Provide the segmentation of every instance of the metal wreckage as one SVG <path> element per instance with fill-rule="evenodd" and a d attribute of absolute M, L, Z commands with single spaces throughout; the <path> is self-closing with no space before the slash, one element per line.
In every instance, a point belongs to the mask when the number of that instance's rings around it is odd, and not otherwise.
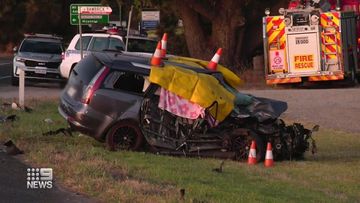
<path fill-rule="evenodd" d="M 204 68 L 210 64 L 200 60 L 181 57 L 169 57 L 163 67 L 152 67 L 149 79 L 150 84 L 143 101 L 140 113 L 140 124 L 143 135 L 151 149 L 160 154 L 184 156 L 195 156 L 214 157 L 238 160 L 243 160 L 247 159 L 252 140 L 256 141 L 257 161 L 264 160 L 267 142 L 271 142 L 273 147 L 273 155 L 275 160 L 290 160 L 303 159 L 305 152 L 311 148 L 314 154 L 316 149 L 315 142 L 312 136 L 313 132 L 318 130 L 319 126 L 314 126 L 312 130 L 306 129 L 301 123 L 295 123 L 287 126 L 284 121 L 278 117 L 287 110 L 287 103 L 240 93 L 234 88 L 242 81 L 236 75 L 218 63 L 216 71 L 204 72 L 189 70 L 189 67 L 198 66 Z M 182 107 L 190 108 L 200 107 L 200 113 L 188 116 L 185 112 L 181 112 Z"/>

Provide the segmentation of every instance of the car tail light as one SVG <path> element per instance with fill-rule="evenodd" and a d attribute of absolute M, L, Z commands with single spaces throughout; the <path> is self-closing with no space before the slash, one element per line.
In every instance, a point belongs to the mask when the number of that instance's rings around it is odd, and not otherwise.
<path fill-rule="evenodd" d="M 109 72 L 110 70 L 108 67 L 104 66 L 93 78 L 90 82 L 86 89 L 85 89 L 81 102 L 85 104 L 89 104 L 92 98 L 95 91 L 98 90 L 101 84 Z"/>

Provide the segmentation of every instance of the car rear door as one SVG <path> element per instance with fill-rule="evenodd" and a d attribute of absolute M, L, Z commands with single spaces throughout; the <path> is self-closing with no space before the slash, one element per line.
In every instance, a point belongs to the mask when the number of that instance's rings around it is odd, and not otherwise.
<path fill-rule="evenodd" d="M 129 119 L 138 121 L 138 117 L 141 103 L 143 99 L 144 83 L 146 76 L 142 74 L 128 71 L 114 70 L 108 76 L 105 80 L 103 84 L 103 88 L 99 89 L 94 96 L 91 104 L 93 109 L 100 111 L 116 120 Z"/>
<path fill-rule="evenodd" d="M 88 87 L 89 84 L 93 78 L 99 71 L 103 66 L 93 55 L 89 55 L 79 62 L 77 66 L 72 71 L 66 87 L 64 90 L 62 97 L 72 104 L 75 105 L 75 103 L 80 103 L 83 98 L 85 92 Z"/>

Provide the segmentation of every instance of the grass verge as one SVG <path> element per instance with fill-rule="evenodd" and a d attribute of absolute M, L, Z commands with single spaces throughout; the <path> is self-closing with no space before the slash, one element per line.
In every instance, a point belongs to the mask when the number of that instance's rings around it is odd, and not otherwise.
<path fill-rule="evenodd" d="M 30 106 L 35 110 L 31 113 L 21 112 L 8 109 L 0 109 L 0 115 L 16 114 L 19 119 L 14 122 L 0 123 L 0 142 L 11 139 L 25 152 L 22 159 L 33 166 L 53 168 L 56 182 L 73 191 L 79 192 L 104 202 L 179 202 L 179 189 L 185 188 L 185 202 L 355 202 L 360 200 L 360 134 L 351 134 L 338 131 L 321 129 L 315 136 L 318 147 L 318 154 L 314 156 L 307 154 L 306 161 L 285 162 L 276 162 L 274 168 L 265 168 L 260 164 L 253 166 L 249 166 L 245 163 L 230 161 L 225 162 L 223 173 L 216 173 L 211 170 L 218 167 L 222 160 L 210 159 L 182 158 L 163 156 L 138 152 L 110 152 L 106 150 L 104 144 L 98 142 L 91 138 L 75 133 L 73 137 L 66 137 L 61 135 L 43 136 L 42 133 L 50 130 L 54 130 L 67 125 L 57 111 L 57 101 L 30 101 Z M 43 121 L 47 118 L 51 118 L 54 122 L 50 124 Z"/>

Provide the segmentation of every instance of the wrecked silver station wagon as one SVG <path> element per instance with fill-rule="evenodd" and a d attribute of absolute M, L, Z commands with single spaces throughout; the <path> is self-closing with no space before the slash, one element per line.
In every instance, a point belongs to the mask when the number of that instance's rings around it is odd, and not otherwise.
<path fill-rule="evenodd" d="M 255 139 L 257 146 L 257 161 L 264 160 L 266 148 L 265 143 L 271 142 L 273 147 L 274 160 L 289 159 L 301 159 L 312 143 L 312 130 L 306 129 L 299 122 L 287 126 L 279 117 L 287 108 L 286 102 L 279 101 L 242 94 L 228 83 L 227 72 L 205 70 L 203 61 L 187 58 L 164 58 L 162 67 L 149 66 L 149 59 L 122 53 L 110 52 L 90 55 L 74 69 L 66 88 L 62 94 L 59 109 L 60 114 L 65 118 L 73 129 L 105 141 L 110 149 L 142 150 L 146 148 L 153 152 L 169 155 L 217 157 L 238 160 L 243 160 L 248 157 L 251 141 Z"/>

